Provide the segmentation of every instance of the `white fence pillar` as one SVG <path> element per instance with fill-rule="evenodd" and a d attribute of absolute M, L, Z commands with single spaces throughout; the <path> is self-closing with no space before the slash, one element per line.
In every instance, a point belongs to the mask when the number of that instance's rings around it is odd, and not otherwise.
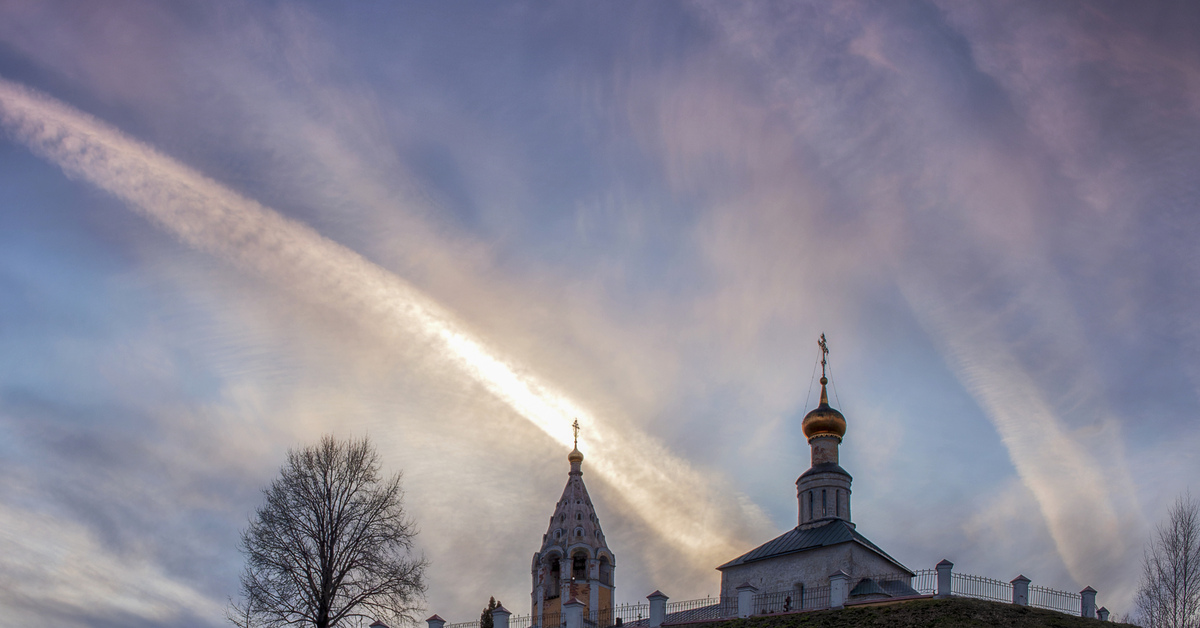
<path fill-rule="evenodd" d="M 747 582 L 737 587 L 736 586 L 738 617 L 745 618 L 751 616 L 754 612 L 753 605 L 755 596 L 758 592 L 757 588 Z"/>
<path fill-rule="evenodd" d="M 435 614 L 426 620 L 428 628 L 443 628 L 446 622 L 446 621 Z"/>
<path fill-rule="evenodd" d="M 512 613 L 499 604 L 491 613 L 493 620 L 493 624 L 494 628 L 509 628 L 509 620 Z"/>
<path fill-rule="evenodd" d="M 952 590 L 952 573 L 953 563 L 945 559 L 936 564 L 937 578 L 937 589 L 935 597 L 940 598 L 950 597 Z"/>
<path fill-rule="evenodd" d="M 646 597 L 649 601 L 649 628 L 659 628 L 664 623 L 666 616 L 666 603 L 669 597 L 657 590 Z"/>
<path fill-rule="evenodd" d="M 562 605 L 566 628 L 583 628 L 583 610 L 586 605 L 572 596 L 567 602 Z"/>
<path fill-rule="evenodd" d="M 1110 612 L 1107 608 L 1103 607 L 1097 610 L 1097 614 L 1098 618 L 1102 621 L 1108 621 Z"/>
<path fill-rule="evenodd" d="M 1092 618 L 1096 618 L 1096 609 L 1095 602 L 1097 591 L 1089 586 L 1080 592 L 1081 598 L 1081 617 Z"/>
<path fill-rule="evenodd" d="M 839 609 L 843 608 L 848 597 L 849 590 L 848 586 L 849 576 L 844 571 L 840 570 L 829 576 L 830 586 L 830 608 Z"/>
<path fill-rule="evenodd" d="M 1028 606 L 1029 585 L 1031 580 L 1022 575 L 1020 575 L 1011 581 L 1013 592 L 1013 596 L 1012 603 L 1016 605 Z"/>

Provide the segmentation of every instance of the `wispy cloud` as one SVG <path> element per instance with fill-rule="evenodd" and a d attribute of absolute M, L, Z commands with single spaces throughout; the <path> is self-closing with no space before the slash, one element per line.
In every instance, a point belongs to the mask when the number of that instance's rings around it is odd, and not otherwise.
<path fill-rule="evenodd" d="M 430 359 L 447 361 L 558 442 L 569 445 L 569 422 L 577 416 L 587 427 L 582 440 L 589 454 L 589 466 L 602 476 L 650 529 L 698 562 L 710 563 L 735 553 L 740 545 L 721 521 L 713 520 L 712 499 L 723 499 L 707 490 L 711 480 L 644 434 L 613 430 L 607 421 L 575 403 L 540 378 L 499 357 L 454 316 L 425 297 L 406 282 L 310 229 L 231 191 L 83 113 L 6 80 L 0 84 L 0 118 L 7 129 L 37 153 L 74 175 L 105 189 L 188 244 L 232 262 L 289 289 L 299 297 L 342 312 L 387 338 L 399 337 L 424 343 Z"/>

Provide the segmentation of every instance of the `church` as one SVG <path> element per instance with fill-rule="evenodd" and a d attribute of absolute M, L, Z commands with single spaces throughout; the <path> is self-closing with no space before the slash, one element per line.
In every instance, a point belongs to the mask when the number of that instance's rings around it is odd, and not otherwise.
<path fill-rule="evenodd" d="M 831 577 L 845 577 L 849 601 L 917 596 L 909 584 L 914 573 L 858 532 L 851 516 L 851 475 L 839 465 L 839 448 L 848 428 L 844 415 L 829 405 L 826 370 L 828 349 L 823 334 L 820 340 L 822 374 L 819 404 L 803 418 L 802 428 L 811 452 L 811 466 L 796 479 L 798 515 L 797 527 L 717 567 L 721 574 L 720 600 L 734 600 L 740 591 L 751 588 L 758 593 L 786 596 L 785 610 L 810 608 L 828 599 Z M 566 607 L 581 608 L 586 625 L 613 626 L 615 559 L 604 538 L 600 522 L 582 477 L 583 454 L 578 450 L 578 421 L 574 422 L 575 448 L 567 455 L 570 466 L 567 483 L 549 521 L 541 546 L 532 559 L 531 625 L 551 626 L 564 624 Z"/>
<path fill-rule="evenodd" d="M 918 594 L 909 584 L 914 573 L 857 531 L 851 517 L 851 475 L 839 465 L 839 450 L 847 425 L 843 414 L 829 405 L 824 354 L 828 352 L 822 335 L 820 345 L 822 352 L 822 371 L 819 406 L 803 417 L 802 428 L 811 450 L 811 466 L 796 479 L 798 506 L 798 523 L 795 528 L 718 567 L 721 574 L 721 598 L 736 597 L 738 588 L 748 584 L 761 592 L 790 593 L 794 608 L 806 608 L 806 593 L 828 586 L 831 575 L 841 572 L 847 576 L 850 599 L 901 597 Z"/>
<path fill-rule="evenodd" d="M 583 617 L 602 626 L 612 625 L 611 614 L 614 602 L 614 557 L 607 545 L 595 510 L 582 477 L 583 454 L 578 449 L 579 423 L 574 421 L 575 446 L 568 456 L 570 468 L 566 485 L 551 517 L 539 551 L 534 554 L 531 569 L 533 585 L 531 603 L 535 626 L 560 625 L 564 604 L 572 601 L 583 604 Z"/>

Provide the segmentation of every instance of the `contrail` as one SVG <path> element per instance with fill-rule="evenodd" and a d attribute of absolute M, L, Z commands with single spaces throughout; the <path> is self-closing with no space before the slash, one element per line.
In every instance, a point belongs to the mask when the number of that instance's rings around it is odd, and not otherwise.
<path fill-rule="evenodd" d="M 924 322 L 939 333 L 944 354 L 967 390 L 975 397 L 1001 437 L 1018 476 L 1034 496 L 1063 563 L 1077 581 L 1088 582 L 1120 568 L 1129 559 L 1126 537 L 1140 525 L 1137 512 L 1120 504 L 1133 502 L 1134 491 L 1119 460 L 1105 465 L 1069 430 L 1040 392 L 1038 385 L 1025 371 L 995 332 L 996 317 L 973 309 L 966 300 L 949 301 L 918 279 L 909 278 L 902 282 L 902 291 L 914 311 L 928 319 Z"/>
<path fill-rule="evenodd" d="M 721 511 L 708 491 L 711 481 L 646 435 L 613 430 L 574 401 L 492 351 L 445 310 L 401 278 L 313 230 L 227 188 L 87 114 L 29 88 L 0 78 L 0 124 L 37 154 L 62 168 L 68 175 L 81 178 L 109 192 L 187 244 L 285 285 L 297 294 L 366 320 L 384 321 L 389 328 L 404 330 L 429 344 L 440 355 L 563 446 L 570 443 L 565 427 L 577 416 L 590 426 L 586 435 L 590 467 L 605 478 L 647 526 L 669 543 L 695 557 L 730 557 L 740 546 L 730 534 L 711 525 L 712 513 Z M 741 512 L 727 512 L 726 518 L 747 517 Z"/>

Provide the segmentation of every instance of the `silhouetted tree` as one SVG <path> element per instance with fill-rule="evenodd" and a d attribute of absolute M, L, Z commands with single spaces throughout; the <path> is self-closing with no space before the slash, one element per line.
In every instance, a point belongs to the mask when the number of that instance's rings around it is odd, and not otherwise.
<path fill-rule="evenodd" d="M 1200 625 L 1200 505 L 1188 493 L 1178 498 L 1168 513 L 1166 521 L 1158 525 L 1144 553 L 1142 577 L 1136 599 L 1140 623 L 1147 628 L 1195 628 Z"/>
<path fill-rule="evenodd" d="M 482 611 L 480 619 L 480 628 L 494 628 L 494 621 L 492 615 L 493 610 L 501 606 L 501 603 L 497 601 L 494 597 L 490 597 L 488 605 Z"/>
<path fill-rule="evenodd" d="M 425 559 L 411 556 L 416 529 L 404 512 L 400 474 L 381 479 L 378 454 L 367 438 L 343 442 L 326 435 L 314 446 L 289 451 L 279 477 L 264 491 L 265 500 L 242 535 L 240 549 L 246 556 L 246 566 L 241 578 L 242 602 L 231 607 L 229 618 L 239 625 L 269 626 L 300 625 L 331 628 L 349 619 L 381 619 L 397 625 L 412 620 L 411 614 L 424 592 Z"/>

